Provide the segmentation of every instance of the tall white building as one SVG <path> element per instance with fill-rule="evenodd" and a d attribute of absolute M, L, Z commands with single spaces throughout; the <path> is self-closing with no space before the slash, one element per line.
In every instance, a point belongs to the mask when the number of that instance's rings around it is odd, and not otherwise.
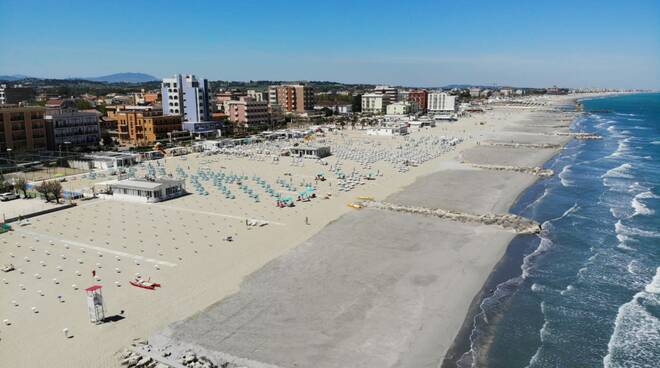
<path fill-rule="evenodd" d="M 170 78 L 164 78 L 161 86 L 163 114 L 168 115 L 181 115 L 184 122 L 194 122 L 209 121 L 211 116 L 208 81 L 205 79 L 198 80 L 194 75 L 184 75 L 177 74 Z"/>
<path fill-rule="evenodd" d="M 382 94 L 376 93 L 368 93 L 362 95 L 361 99 L 362 111 L 364 113 L 381 114 L 385 112 L 386 104 L 387 97 Z"/>
<path fill-rule="evenodd" d="M 456 110 L 456 96 L 450 95 L 444 92 L 429 92 L 427 99 L 427 109 L 429 113 L 454 113 Z"/>

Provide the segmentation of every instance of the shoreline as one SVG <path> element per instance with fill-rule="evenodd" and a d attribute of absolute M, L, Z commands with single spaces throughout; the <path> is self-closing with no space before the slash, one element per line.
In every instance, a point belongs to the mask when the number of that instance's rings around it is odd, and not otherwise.
<path fill-rule="evenodd" d="M 532 242 L 538 247 L 540 240 L 537 235 L 527 234 L 519 234 L 510 241 L 504 254 L 494 267 L 483 286 L 477 293 L 471 303 L 466 316 L 451 346 L 445 354 L 441 368 L 450 368 L 457 367 L 458 362 L 465 354 L 471 350 L 471 343 L 470 338 L 474 328 L 475 318 L 481 311 L 481 306 L 485 299 L 494 296 L 496 289 L 499 285 L 522 275 L 522 266 L 526 255 L 530 250 Z M 525 195 L 543 178 L 539 179 L 520 192 L 510 207 L 508 212 L 513 214 L 520 212 L 513 210 L 521 205 Z M 544 168 L 556 158 L 571 140 L 558 147 L 556 154 L 548 159 L 542 166 Z M 571 125 L 581 116 L 577 114 Z M 574 104 L 583 99 L 573 99 Z"/>
<path fill-rule="evenodd" d="M 34 365 L 36 361 L 51 360 L 56 367 L 74 363 L 112 367 L 120 365 L 116 355 L 135 338 L 144 338 L 175 325 L 183 331 L 201 317 L 218 318 L 235 302 L 253 306 L 211 323 L 215 331 L 237 331 L 232 336 L 198 341 L 194 327 L 185 337 L 194 347 L 204 343 L 210 350 L 274 364 L 310 366 L 323 359 L 327 367 L 353 365 L 361 360 L 363 366 L 437 366 L 454 341 L 470 305 L 517 234 L 513 230 L 480 223 L 463 223 L 417 214 L 389 212 L 373 208 L 357 210 L 345 206 L 359 196 L 370 196 L 404 207 L 420 207 L 479 215 L 504 214 L 539 177 L 507 168 L 538 166 L 556 154 L 555 146 L 573 139 L 552 134 L 566 125 L 566 113 L 556 107 L 569 101 L 567 96 L 547 98 L 548 105 L 524 110 L 504 106 L 410 135 L 414 143 L 442 135 L 464 139 L 454 148 L 402 174 L 383 161 L 374 167 L 386 175 L 349 193 L 338 191 L 333 179 L 320 184 L 319 193 L 332 192 L 332 200 L 298 204 L 294 209 L 279 209 L 269 204 L 222 200 L 212 189 L 210 198 L 192 194 L 164 204 L 146 205 L 99 200 L 35 220 L 30 228 L 19 229 L 5 242 L 19 260 L 27 256 L 50 260 L 47 267 L 34 262 L 21 265 L 27 272 L 8 275 L 8 291 L 0 300 L 8 304 L 15 299 L 20 307 L 0 309 L 16 327 L 7 328 L 0 351 L 10 365 Z M 294 169 L 243 158 L 221 156 L 172 158 L 162 162 L 171 173 L 180 165 L 192 173 L 200 168 L 264 175 L 271 183 L 285 170 L 292 170 L 300 180 L 313 178 L 320 168 L 312 163 Z M 104 281 L 109 315 L 126 310 L 125 320 L 99 326 L 90 325 L 76 285 L 88 282 L 89 276 L 94 265 Z M 363 137 L 363 132 L 349 130 L 331 139 L 348 148 L 353 140 L 366 141 L 370 148 L 395 150 L 404 139 Z M 148 294 L 122 284 L 136 272 L 154 277 L 165 286 L 157 292 Z M 241 219 L 258 215 L 273 222 L 265 228 L 247 228 Z M 54 239 L 60 260 L 32 252 Z M 39 354 L 26 354 L 22 342 L 32 338 Z M 524 142 L 522 147 L 490 146 L 479 142 Z M 346 172 L 365 168 L 341 157 Z M 279 354 L 277 344 L 299 347 L 286 356 Z M 110 257 L 84 253 L 79 246 L 105 251 Z M 508 165 L 506 170 L 487 170 L 470 165 Z M 77 336 L 73 339 L 61 339 L 61 331 L 65 326 Z M 67 181 L 68 186 L 90 185 L 89 179 Z M 27 276 L 38 271 L 50 285 Z M 227 234 L 235 236 L 231 245 L 218 239 Z M 153 265 L 154 260 L 175 263 L 176 267 Z M 30 313 L 30 306 L 40 307 L 41 313 Z M 37 327 L 45 333 L 30 338 Z M 54 299 L 61 294 L 67 304 Z M 122 232 L 124 241 L 112 236 Z M 136 220 L 127 224 L 126 215 Z M 232 324 L 243 319 L 250 323 Z"/>
<path fill-rule="evenodd" d="M 421 323 L 420 328 L 427 328 L 426 332 L 406 336 L 408 343 L 401 345 L 397 344 L 398 350 L 391 354 L 391 362 L 396 362 L 401 366 L 430 366 L 445 360 L 445 352 L 452 354 L 452 350 L 455 346 L 455 341 L 461 333 L 466 334 L 462 328 L 469 318 L 465 317 L 468 312 L 475 309 L 475 302 L 482 299 L 484 290 L 493 282 L 498 281 L 496 277 L 501 271 L 499 266 L 507 263 L 507 250 L 514 244 L 517 237 L 513 234 L 504 232 L 506 242 L 490 244 L 495 254 L 488 256 L 489 261 L 481 266 L 487 268 L 471 277 L 470 284 L 478 284 L 477 293 L 468 291 L 473 289 L 463 290 L 461 300 L 467 300 L 467 302 L 458 302 L 456 306 L 452 307 L 452 314 L 460 314 L 462 318 L 452 318 L 439 323 L 445 324 L 442 339 L 437 339 L 437 332 L 430 324 L 435 324 L 439 322 L 425 321 L 422 315 L 416 316 L 415 323 Z M 241 340 L 241 337 L 231 337 L 238 342 L 228 342 L 223 339 L 219 342 L 200 340 L 194 336 L 193 330 L 200 328 L 198 321 L 202 319 L 206 320 L 210 318 L 218 322 L 217 329 L 234 328 L 231 321 L 226 318 L 228 309 L 234 304 L 244 303 L 263 292 L 258 285 L 250 285 L 251 280 L 246 280 L 247 284 L 241 285 L 241 290 L 235 294 L 209 308 L 205 311 L 173 325 L 161 334 L 154 336 L 155 340 L 159 340 L 159 349 L 172 348 L 171 344 L 189 344 L 196 345 L 207 354 L 214 356 L 222 355 L 227 356 L 240 357 L 266 364 L 273 364 L 285 366 L 292 364 L 291 357 L 283 357 L 268 347 L 264 347 L 266 351 L 251 355 L 247 352 L 246 345 L 253 344 L 262 345 L 253 341 Z M 491 197 L 505 195 L 504 200 L 493 202 L 492 197 L 490 202 L 486 205 L 477 206 L 482 214 L 487 207 L 493 212 L 506 212 L 517 203 L 521 195 L 538 181 L 539 177 L 523 173 L 498 172 L 485 174 L 482 173 L 489 170 L 467 169 L 456 162 L 459 156 L 464 156 L 468 151 L 478 153 L 475 158 L 484 160 L 485 165 L 490 158 L 490 154 L 493 149 L 474 142 L 467 147 L 463 147 L 450 159 L 441 161 L 436 169 L 424 176 L 418 178 L 411 184 L 396 193 L 390 195 L 387 200 L 406 205 L 414 205 L 420 200 L 429 207 L 436 208 L 447 208 L 451 210 L 460 210 L 461 203 L 447 202 L 447 206 L 436 206 L 436 201 L 442 202 L 442 198 L 436 198 L 433 192 L 428 192 L 428 188 L 424 188 L 425 182 L 435 186 L 442 186 L 442 183 L 434 182 L 438 175 L 445 177 L 448 172 L 456 171 L 459 178 L 466 174 L 493 175 L 504 176 L 503 183 L 507 183 L 499 194 L 490 193 Z M 572 137 L 558 137 L 544 132 L 548 131 L 547 127 L 540 124 L 535 128 L 533 123 L 523 124 L 520 130 L 512 128 L 507 132 L 510 122 L 493 134 L 491 134 L 491 138 L 503 137 L 512 141 L 512 137 L 522 138 L 522 141 L 545 141 L 555 144 L 560 141 L 559 149 L 533 149 L 540 157 L 532 158 L 533 162 L 544 165 L 559 153 L 565 144 L 570 141 Z M 356 217 L 351 214 L 345 214 L 327 225 L 303 244 L 293 248 L 289 253 L 304 252 L 302 253 L 315 252 L 321 246 L 313 244 L 319 236 L 327 238 L 327 233 L 333 228 L 346 221 L 346 217 Z M 267 270 L 272 263 L 280 263 L 279 268 L 287 267 L 293 264 L 288 258 L 291 254 L 286 254 L 279 259 L 272 261 L 249 278 L 258 278 L 275 277 L 281 275 L 277 270 Z M 561 123 L 560 116 L 567 114 L 573 114 L 570 124 L 575 120 L 577 114 L 563 111 L 554 112 L 524 112 L 517 115 L 518 119 L 525 118 L 538 114 L 545 117 L 543 119 Z M 317 366 L 337 366 L 330 363 L 346 364 L 345 360 L 340 362 L 336 361 L 336 356 L 324 356 L 325 365 L 321 364 Z M 373 324 L 369 321 L 360 321 L 360 324 L 366 325 L 365 329 L 374 328 Z M 424 193 L 421 197 L 413 198 L 406 195 L 411 192 Z M 507 152 L 505 148 L 499 148 L 500 152 L 504 152 L 504 157 L 512 157 L 511 152 Z M 252 326 L 246 328 L 242 325 L 235 334 L 240 335 L 242 330 L 251 330 Z M 444 346 L 442 356 L 438 357 L 437 348 Z M 520 156 L 521 149 L 515 147 L 514 156 Z M 472 241 L 479 241 L 483 235 L 472 237 Z M 365 358 L 367 366 L 373 357 L 369 355 Z M 474 200 L 462 204 L 471 208 Z M 309 258 L 291 257 L 301 262 Z M 295 364 L 305 365 L 308 361 L 296 361 Z M 451 330 L 455 329 L 456 333 L 447 334 L 447 327 Z M 263 323 L 275 323 L 279 321 L 269 319 Z M 520 157 L 507 164 L 516 164 L 516 160 L 521 161 Z M 433 340 L 443 340 L 438 347 L 438 341 L 429 344 Z M 265 331 L 261 334 L 266 337 L 271 332 Z M 511 185 L 507 185 L 511 179 L 517 179 Z M 383 361 L 387 357 L 381 357 L 379 366 Z M 564 106 L 567 99 L 560 99 Z M 356 229 L 348 236 L 355 236 Z M 524 167 L 524 158 L 519 164 Z M 271 341 L 267 338 L 262 338 L 264 342 Z M 421 338 L 420 342 L 416 343 L 411 342 Z M 336 322 L 327 321 L 321 324 L 334 323 Z M 411 353 L 408 349 L 412 348 L 416 351 Z M 465 297 L 465 293 L 469 294 L 469 299 Z M 397 215 L 401 216 L 417 216 L 415 215 Z M 311 309 L 318 308 L 312 304 Z M 368 302 L 378 304 L 378 301 Z M 404 217 L 397 217 L 402 221 Z M 254 317 L 258 318 L 271 318 L 269 317 Z M 333 350 L 340 349 L 336 346 Z M 309 339 L 315 339 L 311 335 Z M 337 344 L 343 345 L 337 340 Z M 319 355 L 324 353 L 320 350 Z M 495 113 L 495 117 L 500 116 Z M 514 120 L 514 125 L 518 120 Z M 467 191 L 465 195 L 470 195 Z M 327 241 L 324 246 L 328 246 Z M 482 261 L 487 260 L 482 257 Z M 273 302 L 277 304 L 277 300 Z"/>

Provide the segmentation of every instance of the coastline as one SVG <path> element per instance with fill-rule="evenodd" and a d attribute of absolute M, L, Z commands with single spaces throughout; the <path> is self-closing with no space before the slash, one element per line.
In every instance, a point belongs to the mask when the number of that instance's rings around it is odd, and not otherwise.
<path fill-rule="evenodd" d="M 538 245 L 540 240 L 537 236 L 528 234 L 520 234 L 511 240 L 501 258 L 493 268 L 483 286 L 477 293 L 470 304 L 465 318 L 451 346 L 445 354 L 441 368 L 452 368 L 458 366 L 458 362 L 471 348 L 470 338 L 473 331 L 476 316 L 481 312 L 482 303 L 488 298 L 494 296 L 497 287 L 507 281 L 512 280 L 522 274 L 522 266 L 526 255 L 533 251 Z M 508 212 L 516 214 L 520 211 L 515 211 L 533 198 L 524 198 L 538 181 L 536 181 L 519 193 L 511 205 Z M 570 141 L 566 141 L 557 151 L 556 154 L 544 162 L 544 168 L 556 158 Z M 583 99 L 572 99 L 574 103 Z M 533 199 L 537 200 L 539 195 L 535 195 Z M 579 118 L 578 114 L 575 119 Z"/>
<path fill-rule="evenodd" d="M 89 323 L 77 289 L 58 287 L 84 281 L 71 272 L 57 275 L 59 283 L 51 287 L 26 278 L 9 279 L 11 286 L 24 282 L 30 290 L 38 286 L 53 298 L 45 299 L 37 294 L 4 294 L 0 299 L 8 306 L 13 297 L 25 298 L 20 306 L 42 306 L 42 314 L 26 313 L 23 308 L 2 309 L 17 328 L 4 335 L 0 353 L 10 365 L 34 365 L 41 361 L 52 361 L 54 366 L 79 365 L 118 366 L 117 353 L 137 339 L 155 340 L 161 333 L 213 315 L 235 302 L 254 306 L 208 324 L 221 331 L 235 330 L 234 337 L 221 336 L 230 346 L 197 339 L 192 328 L 189 347 L 290 367 L 290 358 L 301 359 L 304 367 L 323 359 L 328 367 L 362 361 L 364 366 L 438 366 L 455 339 L 471 304 L 517 233 L 497 226 L 449 221 L 428 216 L 388 212 L 376 209 L 355 210 L 345 205 L 362 195 L 401 205 L 443 209 L 479 215 L 507 213 L 520 194 L 540 178 L 527 172 L 484 169 L 476 165 L 538 166 L 555 155 L 559 148 L 536 147 L 540 142 L 555 147 L 573 139 L 553 133 L 566 128 L 567 115 L 553 107 L 570 100 L 566 96 L 548 98 L 548 104 L 529 108 L 501 107 L 417 133 L 413 137 L 451 136 L 464 139 L 455 149 L 424 163 L 404 175 L 383 164 L 375 168 L 386 174 L 351 193 L 339 192 L 327 181 L 321 191 L 332 191 L 334 199 L 306 204 L 287 210 L 245 202 L 229 203 L 193 195 L 155 206 L 96 200 L 33 222 L 30 228 L 10 234 L 17 241 L 37 248 L 49 239 L 100 246 L 117 245 L 111 235 L 118 230 L 128 236 L 119 251 L 173 262 L 178 265 L 153 270 L 154 265 L 121 261 L 121 273 L 108 266 L 98 270 L 106 282 L 121 281 L 138 271 L 155 277 L 166 286 L 152 295 L 117 285 L 103 290 L 111 314 L 126 310 L 126 320 L 98 327 Z M 200 167 L 261 173 L 275 178 L 282 170 L 271 164 L 224 157 L 213 161 L 194 158 L 171 158 L 164 163 L 171 172 L 179 165 L 194 171 Z M 138 244 L 160 236 L 159 226 L 177 218 L 193 230 L 185 238 L 188 246 L 179 248 L 179 240 L 163 238 L 164 256 Z M 244 227 L 242 215 L 272 219 L 272 226 L 254 229 Z M 391 138 L 367 138 L 393 150 L 399 142 Z M 295 169 L 302 175 L 312 178 L 319 169 L 315 164 Z M 30 337 L 39 353 L 26 355 L 24 342 Z M 526 143 L 524 147 L 490 146 L 488 142 Z M 230 230 L 236 239 L 230 246 L 218 239 Z M 79 263 L 73 249 L 62 248 L 68 260 Z M 76 339 L 61 339 L 63 326 L 74 332 Z M 44 333 L 33 338 L 27 335 L 37 323 Z M 365 139 L 362 132 L 344 132 L 348 139 Z M 67 266 L 85 271 L 96 261 Z M 63 304 L 54 299 L 55 290 L 72 303 Z M 277 355 L 289 345 L 299 347 L 286 356 Z M 99 223 L 105 223 L 110 231 L 94 233 Z M 18 258 L 29 255 L 30 249 L 16 249 Z M 129 212 L 136 222 L 128 224 L 122 220 Z M 332 361 L 336 356 L 347 356 L 347 361 Z M 39 272 L 60 272 L 39 266 Z M 65 305 L 67 318 L 58 318 Z M 74 219 L 80 223 L 75 227 L 66 227 Z M 247 319 L 251 323 L 230 325 Z M 309 343 L 318 349 L 310 353 Z M 84 184 L 79 180 L 67 185 Z"/>
<path fill-rule="evenodd" d="M 413 205 L 421 201 L 429 207 L 434 207 L 460 210 L 464 209 L 474 211 L 476 207 L 481 210 L 490 210 L 494 212 L 505 212 L 516 203 L 521 195 L 538 180 L 538 177 L 519 173 L 499 172 L 495 174 L 491 171 L 466 168 L 458 162 L 458 159 L 465 156 L 466 151 L 472 150 L 478 154 L 470 156 L 472 160 L 480 160 L 486 163 L 493 159 L 492 152 L 496 150 L 512 160 L 501 164 L 514 165 L 531 162 L 542 165 L 557 155 L 561 148 L 553 149 L 541 149 L 529 150 L 536 153 L 536 157 L 530 160 L 529 155 L 520 155 L 521 149 L 506 150 L 473 143 L 462 149 L 450 160 L 441 160 L 437 168 L 426 176 L 419 178 L 403 190 L 388 197 L 388 201 L 394 201 L 399 203 Z M 490 245 L 492 253 L 487 256 L 478 258 L 479 270 L 476 274 L 467 275 L 463 269 L 463 276 L 472 280 L 468 282 L 463 281 L 461 285 L 466 287 L 461 292 L 460 302 L 456 302 L 451 308 L 451 318 L 443 318 L 439 325 L 436 316 L 434 321 L 425 320 L 421 313 L 412 325 L 419 324 L 415 329 L 420 329 L 425 331 L 417 332 L 417 336 L 407 335 L 405 339 L 397 343 L 393 353 L 378 360 L 378 364 L 416 367 L 417 366 L 433 366 L 444 360 L 444 355 L 438 356 L 438 347 L 451 354 L 456 341 L 469 317 L 468 310 L 474 310 L 474 303 L 482 298 L 483 292 L 491 282 L 492 276 L 498 273 L 498 266 L 505 262 L 506 250 L 511 247 L 516 234 L 503 232 L 499 234 L 501 240 Z M 158 341 L 157 349 L 171 349 L 173 343 L 196 346 L 207 354 L 212 356 L 216 354 L 227 356 L 247 358 L 251 361 L 285 366 L 292 363 L 289 359 L 273 352 L 268 347 L 264 347 L 265 352 L 250 355 L 243 347 L 250 342 L 231 337 L 239 342 L 229 345 L 224 338 L 217 337 L 223 342 L 217 344 L 213 341 L 198 340 L 190 332 L 200 327 L 199 320 L 207 320 L 212 319 L 221 324 L 216 329 L 236 328 L 227 317 L 227 305 L 243 303 L 247 300 L 241 300 L 243 294 L 260 295 L 264 290 L 249 284 L 254 278 L 278 276 L 277 268 L 284 268 L 292 265 L 291 261 L 286 259 L 289 253 L 273 261 L 258 271 L 247 280 L 238 293 L 210 307 L 205 311 L 173 325 L 164 331 L 151 337 L 149 341 Z M 558 137 L 549 133 L 556 131 L 558 122 L 566 121 L 558 118 L 569 113 L 555 112 L 526 112 L 514 114 L 514 120 L 506 112 L 501 115 L 494 114 L 496 120 L 509 116 L 507 121 L 497 131 L 493 131 L 481 139 L 506 142 L 514 140 L 521 143 L 559 143 L 560 148 L 569 141 L 571 137 Z M 487 190 L 478 185 L 472 188 L 462 188 L 464 195 L 473 199 L 462 204 L 458 201 L 453 202 L 441 197 L 433 196 L 424 185 L 436 187 L 441 187 L 448 182 L 436 182 L 437 175 L 443 176 L 451 185 L 452 177 L 446 173 L 456 170 L 460 171 L 454 179 L 465 179 L 464 175 L 474 182 L 474 178 L 469 176 L 490 175 L 494 177 L 500 176 L 499 182 L 495 183 L 494 187 Z M 346 221 L 346 217 L 351 217 L 350 221 L 356 221 L 355 215 L 349 214 L 341 217 L 325 227 L 308 241 L 290 251 L 290 253 L 297 253 L 302 249 L 304 253 L 312 252 L 321 246 L 312 244 L 325 232 L 330 228 Z M 316 366 L 333 366 L 333 364 L 346 364 L 347 360 L 339 361 L 333 360 L 332 356 L 324 355 L 322 360 L 326 365 L 321 364 Z M 473 234 L 470 238 L 477 243 L 491 241 L 493 233 L 486 236 Z M 471 196 L 485 191 L 489 192 L 490 200 L 485 204 L 480 202 L 479 197 L 475 200 Z M 537 127 L 534 126 L 534 114 L 542 116 L 542 122 L 550 122 L 555 124 L 549 127 L 539 123 Z M 373 354 L 367 353 L 365 358 L 363 350 L 355 359 L 364 358 L 364 363 L 370 366 Z M 340 340 L 335 340 L 333 347 L 333 351 L 340 350 L 345 355 L 346 351 Z M 241 326 L 234 334 L 241 335 L 240 329 L 249 330 L 253 327 Z M 298 261 L 308 260 L 299 254 L 293 257 Z M 274 263 L 281 263 L 269 271 L 263 271 Z M 414 199 L 405 193 L 415 192 L 419 195 Z M 336 321 L 330 319 L 321 324 L 325 326 Z M 375 323 L 366 323 L 370 329 L 375 329 Z M 309 361 L 302 360 L 294 363 L 303 365 Z M 563 104 L 567 104 L 566 99 L 556 99 Z M 495 196 L 502 196 L 503 200 L 493 200 Z M 522 162 L 520 158 L 512 157 L 513 156 L 524 156 Z M 348 234 L 342 229 L 347 236 L 354 236 L 354 233 Z M 261 343 L 251 342 L 261 346 L 266 339 Z M 446 277 L 449 273 L 444 273 L 440 276 Z M 250 291 L 244 293 L 244 287 Z M 374 222 L 369 225 L 375 228 Z M 521 118 L 524 124 L 519 124 Z M 441 332 L 439 337 L 437 327 Z M 216 314 L 213 318 L 208 316 Z M 268 336 L 268 331 L 263 333 Z M 445 296 L 448 290 L 444 290 Z M 469 251 L 474 252 L 475 248 Z M 304 355 L 302 351 L 298 352 Z"/>

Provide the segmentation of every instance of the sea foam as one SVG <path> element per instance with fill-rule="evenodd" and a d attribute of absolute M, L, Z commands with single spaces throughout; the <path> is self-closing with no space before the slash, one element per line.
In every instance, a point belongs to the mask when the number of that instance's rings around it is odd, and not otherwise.
<path fill-rule="evenodd" d="M 651 281 L 644 289 L 633 296 L 632 300 L 622 305 L 618 310 L 614 325 L 614 329 L 608 344 L 607 354 L 602 361 L 605 368 L 642 367 L 648 367 L 657 366 L 657 356 L 660 345 L 660 320 L 652 314 L 644 305 L 651 305 L 655 308 L 660 307 L 660 267 L 657 267 L 655 275 Z"/>
<path fill-rule="evenodd" d="M 605 178 L 632 178 L 632 175 L 629 174 L 630 168 L 631 170 L 633 166 L 629 163 L 625 163 L 609 170 L 604 174 L 600 177 Z"/>
<path fill-rule="evenodd" d="M 572 186 L 574 182 L 568 179 L 567 180 L 567 176 L 570 172 L 570 170 L 572 165 L 566 165 L 558 175 L 560 179 L 561 183 L 564 187 Z"/>
<path fill-rule="evenodd" d="M 648 191 L 635 195 L 631 201 L 631 205 L 635 211 L 633 215 L 651 215 L 656 212 L 652 209 L 648 208 L 648 206 L 642 201 L 640 201 L 644 199 L 657 198 L 659 197 Z"/>

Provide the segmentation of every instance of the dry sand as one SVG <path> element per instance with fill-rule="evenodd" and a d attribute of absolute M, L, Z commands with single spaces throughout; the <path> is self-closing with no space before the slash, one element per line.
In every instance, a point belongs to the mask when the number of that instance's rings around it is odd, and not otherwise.
<path fill-rule="evenodd" d="M 312 366 L 432 366 L 441 361 L 465 316 L 468 306 L 515 234 L 493 227 L 451 223 L 429 218 L 371 210 L 355 211 L 345 205 L 359 195 L 446 208 L 480 211 L 505 212 L 521 191 L 538 178 L 526 174 L 478 170 L 459 163 L 461 159 L 480 160 L 493 156 L 494 147 L 477 146 L 477 142 L 539 141 L 545 143 L 565 142 L 567 137 L 541 136 L 558 128 L 528 128 L 534 124 L 555 124 L 562 114 L 501 108 L 415 133 L 412 137 L 447 135 L 466 139 L 453 151 L 402 174 L 383 161 L 368 169 L 384 175 L 348 193 L 338 191 L 335 178 L 319 184 L 318 193 L 331 192 L 334 198 L 303 203 L 294 208 L 279 209 L 262 194 L 262 203 L 255 203 L 239 192 L 233 202 L 208 187 L 210 196 L 193 195 L 154 205 L 101 200 L 82 202 L 77 207 L 33 219 L 33 224 L 0 236 L 0 263 L 13 263 L 21 270 L 1 275 L 0 318 L 12 324 L 0 326 L 0 357 L 6 366 L 41 366 L 46 362 L 52 367 L 118 366 L 116 353 L 136 338 L 147 337 L 179 320 L 167 331 L 184 343 L 196 344 L 217 351 L 270 364 Z M 303 168 L 242 158 L 189 156 L 165 160 L 168 173 L 178 166 L 193 172 L 200 167 L 262 177 L 272 184 L 286 172 L 293 172 L 293 184 L 309 180 L 325 167 L 307 161 Z M 83 288 L 96 283 L 102 284 L 109 316 L 125 313 L 116 320 L 99 326 L 89 323 Z M 400 138 L 366 137 L 363 132 L 346 132 L 343 137 L 393 148 L 401 142 Z M 141 290 L 127 284 L 138 273 L 164 284 L 158 291 Z M 531 150 L 523 163 L 543 164 L 554 150 Z M 107 178 L 80 178 L 66 183 L 67 189 L 76 190 Z M 515 150 L 503 147 L 500 164 L 520 164 Z M 245 218 L 260 218 L 271 222 L 264 228 L 246 228 Z M 346 159 L 343 171 L 367 169 Z M 61 329 L 68 328 L 74 338 L 65 339 Z M 230 243 L 220 239 L 230 234 L 237 240 Z M 200 323 L 208 329 L 196 332 Z M 96 269 L 98 281 L 90 275 Z"/>

